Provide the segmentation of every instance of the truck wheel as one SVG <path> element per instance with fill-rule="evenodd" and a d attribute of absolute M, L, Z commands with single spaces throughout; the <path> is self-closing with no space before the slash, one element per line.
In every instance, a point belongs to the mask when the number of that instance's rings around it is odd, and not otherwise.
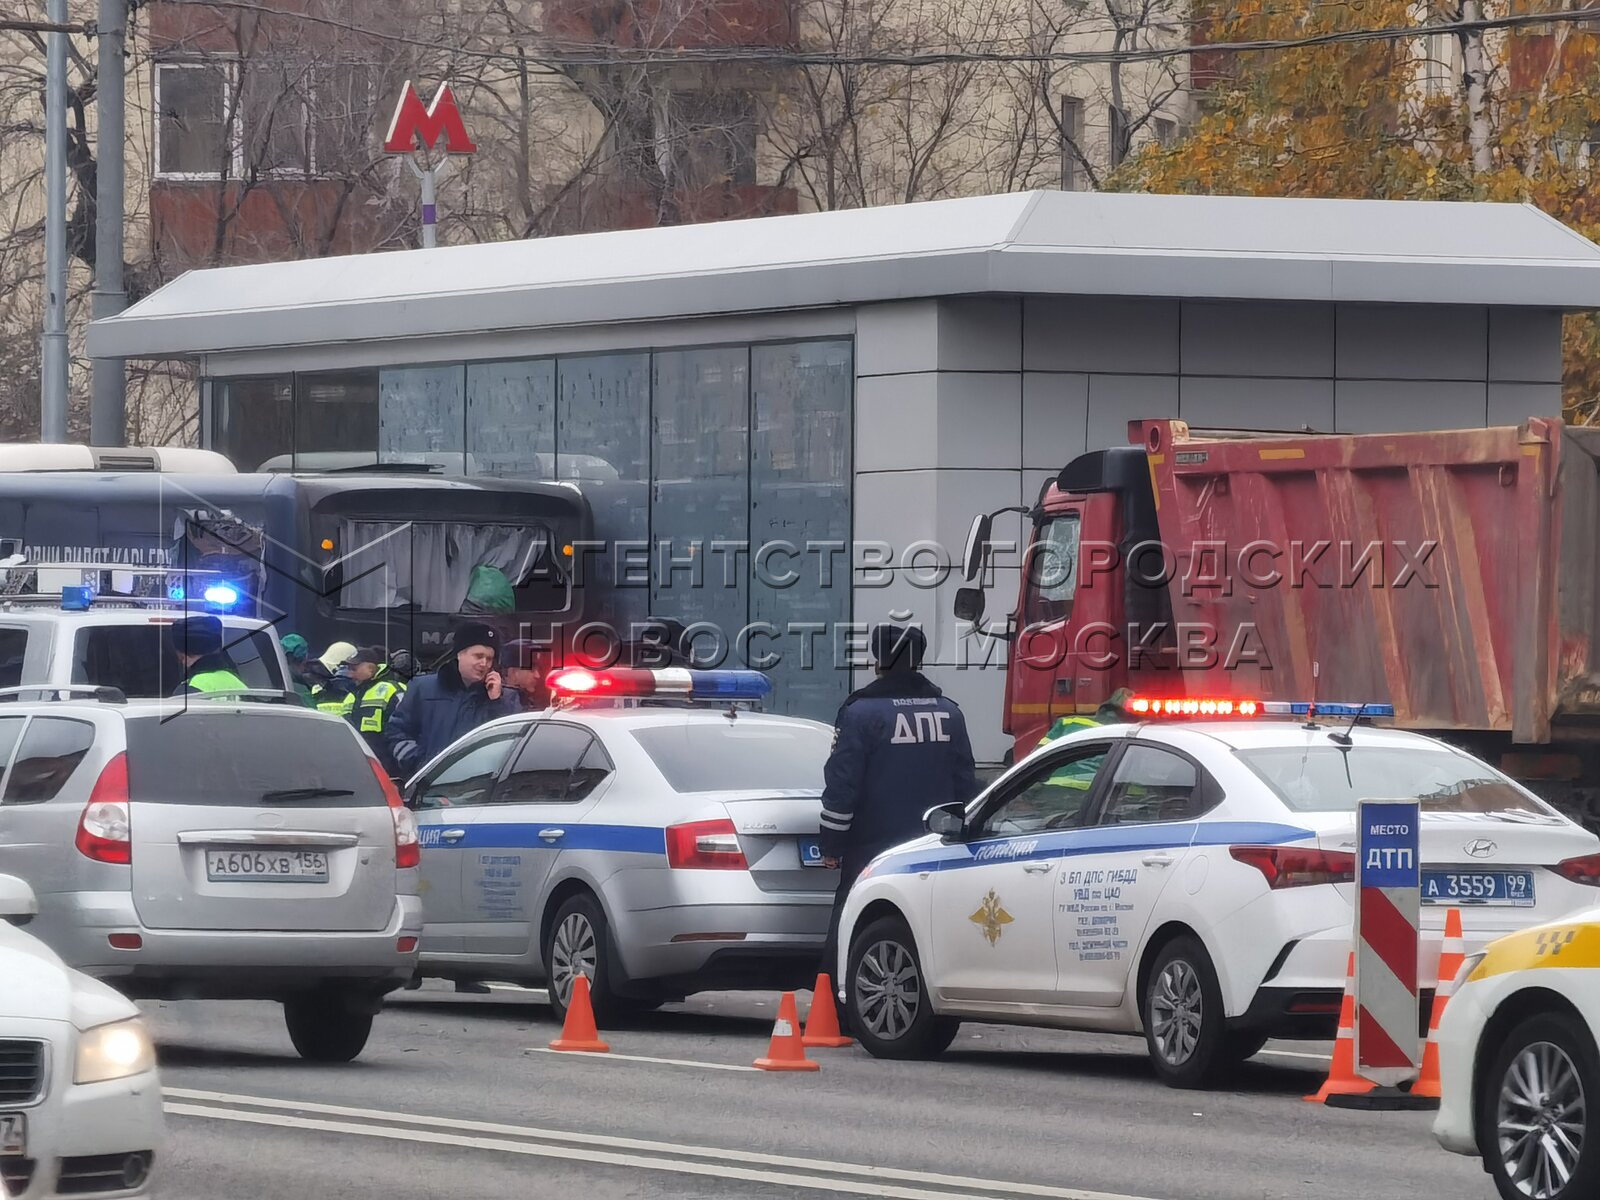
<path fill-rule="evenodd" d="M 1515 1027 L 1500 1048 L 1484 1080 L 1479 1123 L 1480 1148 L 1501 1196 L 1508 1200 L 1580 1200 L 1600 1195 L 1600 1056 L 1585 1024 L 1564 1013 L 1547 1013 L 1531 1017 Z"/>
<path fill-rule="evenodd" d="M 603 1027 L 624 1014 L 629 1005 L 614 990 L 611 982 L 609 928 L 600 904 L 586 892 L 566 899 L 551 922 L 544 949 L 544 957 L 549 998 L 557 1020 L 565 1021 L 575 978 L 581 973 L 588 979 L 592 1007 L 597 1023 Z"/>
<path fill-rule="evenodd" d="M 920 958 L 909 928 L 897 917 L 884 917 L 872 923 L 854 938 L 848 962 L 846 1005 L 851 1032 L 874 1057 L 897 1060 L 936 1059 L 953 1041 L 960 1023 L 935 1014 L 921 969 Z"/>
<path fill-rule="evenodd" d="M 1192 936 L 1180 936 L 1164 945 L 1150 971 L 1142 1000 L 1142 1014 L 1149 1055 L 1159 1078 L 1170 1086 L 1187 1089 L 1211 1086 L 1220 1072 L 1241 1060 L 1227 1053 L 1223 1005 L 1213 966 L 1202 944 Z"/>
<path fill-rule="evenodd" d="M 325 1063 L 348 1063 L 359 1056 L 368 1040 L 373 1022 L 373 1013 L 361 1011 L 326 993 L 313 993 L 284 1001 L 285 1022 L 291 1041 L 299 1055 L 307 1061 Z"/>

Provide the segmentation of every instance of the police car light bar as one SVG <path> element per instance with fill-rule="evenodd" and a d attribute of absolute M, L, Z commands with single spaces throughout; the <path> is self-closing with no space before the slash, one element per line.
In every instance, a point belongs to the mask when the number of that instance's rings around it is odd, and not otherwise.
<path fill-rule="evenodd" d="M 1127 703 L 1127 710 L 1137 716 L 1160 717 L 1287 717 L 1310 716 L 1337 718 L 1394 718 L 1393 704 L 1333 702 L 1298 702 L 1262 701 L 1251 698 L 1225 697 L 1193 697 L 1163 698 L 1136 696 Z"/>
<path fill-rule="evenodd" d="M 753 701 L 769 695 L 772 689 L 771 681 L 761 672 L 752 670 L 695 670 L 683 668 L 646 669 L 634 668 L 593 669 L 573 667 L 554 670 L 546 677 L 546 685 L 553 694 L 569 699 L 633 699 L 655 697 L 675 697 L 696 700 L 725 701 Z"/>

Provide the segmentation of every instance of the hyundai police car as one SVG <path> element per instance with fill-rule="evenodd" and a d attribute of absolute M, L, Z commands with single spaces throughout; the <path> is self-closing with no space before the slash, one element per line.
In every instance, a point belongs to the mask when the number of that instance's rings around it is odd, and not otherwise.
<path fill-rule="evenodd" d="M 1358 715 L 1391 715 L 1381 706 L 1318 705 L 1312 720 L 1305 705 L 1135 700 L 1135 711 L 1186 716 L 1202 708 L 1222 719 L 1147 722 L 1085 729 L 1051 742 L 1008 771 L 971 803 L 930 811 L 929 835 L 880 855 L 850 891 L 841 926 L 840 994 L 863 1046 L 881 1057 L 924 1057 L 944 1050 L 962 1019 L 1144 1034 L 1157 1075 L 1174 1086 L 1203 1086 L 1277 1036 L 1332 1036 L 1351 950 L 1356 804 L 1362 798 L 1419 797 L 1423 813 L 1423 988 L 1432 990 L 1446 906 L 1462 906 L 1468 946 L 1597 901 L 1600 841 L 1482 762 L 1433 738 L 1357 725 Z"/>
<path fill-rule="evenodd" d="M 408 783 L 406 795 L 421 828 L 425 928 L 420 951 L 424 975 L 547 985 L 558 1012 L 563 1012 L 577 974 L 587 975 L 599 1017 L 708 989 L 811 987 L 815 977 L 839 876 L 823 864 L 819 836 L 823 767 L 831 747 L 831 728 L 815 722 L 741 709 L 769 693 L 771 683 L 759 672 L 572 668 L 552 672 L 547 681 L 555 707 L 489 722 L 440 754 Z"/>

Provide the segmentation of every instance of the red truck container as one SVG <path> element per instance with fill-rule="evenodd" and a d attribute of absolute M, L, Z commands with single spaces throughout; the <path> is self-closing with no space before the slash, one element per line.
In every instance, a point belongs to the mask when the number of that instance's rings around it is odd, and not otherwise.
<path fill-rule="evenodd" d="M 1044 488 L 1034 509 L 1016 608 L 1001 636 L 1011 639 L 1004 726 L 1025 755 L 1058 716 L 1092 712 L 1120 687 L 1154 698 L 1365 702 L 1394 705 L 1393 725 L 1445 736 L 1521 779 L 1576 818 L 1600 818 L 1600 597 L 1600 431 L 1535 418 L 1520 427 L 1367 435 L 1196 433 L 1179 421 L 1131 422 L 1129 446 L 1080 455 Z M 969 583 L 981 571 L 994 514 L 976 519 L 966 559 Z M 957 615 L 981 620 L 982 593 L 970 587 L 958 594 Z"/>

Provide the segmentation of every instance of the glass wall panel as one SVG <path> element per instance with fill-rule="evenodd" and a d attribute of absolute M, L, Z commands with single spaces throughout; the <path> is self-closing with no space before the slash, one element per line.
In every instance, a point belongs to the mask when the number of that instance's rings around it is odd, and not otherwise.
<path fill-rule="evenodd" d="M 295 397 L 294 446 L 296 467 L 312 469 L 353 465 L 374 461 L 378 437 L 378 378 L 376 370 L 295 375 Z"/>
<path fill-rule="evenodd" d="M 378 453 L 381 462 L 426 462 L 441 465 L 446 473 L 464 474 L 465 412 L 465 371 L 463 363 L 450 365 L 382 370 L 380 378 Z"/>
<path fill-rule="evenodd" d="M 211 448 L 226 455 L 240 471 L 253 471 L 272 458 L 282 456 L 287 466 L 293 449 L 293 377 L 281 376 L 216 380 L 212 388 Z"/>
<path fill-rule="evenodd" d="M 652 418 L 654 482 L 651 537 L 654 558 L 652 615 L 677 619 L 686 626 L 705 621 L 721 632 L 719 638 L 703 637 L 697 643 L 697 653 L 712 655 L 719 644 L 727 649 L 723 665 L 734 666 L 733 651 L 747 617 L 749 462 L 749 349 L 743 346 L 656 353 L 655 357 Z"/>
<path fill-rule="evenodd" d="M 466 447 L 471 473 L 513 478 L 548 479 L 555 477 L 555 415 L 556 367 L 553 358 L 532 361 L 472 363 L 466 369 Z"/>
<path fill-rule="evenodd" d="M 837 650 L 844 644 L 836 629 L 851 618 L 851 591 L 848 544 L 851 534 L 853 364 L 850 341 L 757 345 L 751 351 L 753 425 L 750 462 L 751 625 L 750 664 L 764 667 L 773 678 L 772 710 L 830 721 L 850 690 L 850 674 Z M 782 657 L 775 663 L 762 661 L 764 653 Z"/>
<path fill-rule="evenodd" d="M 628 625 L 649 615 L 650 453 L 648 427 L 650 396 L 650 355 L 640 353 L 562 358 L 557 363 L 557 476 L 580 483 L 593 510 L 596 539 L 605 542 L 604 552 L 586 557 L 580 565 L 586 590 L 586 612 L 595 619 L 612 621 L 625 636 Z"/>

